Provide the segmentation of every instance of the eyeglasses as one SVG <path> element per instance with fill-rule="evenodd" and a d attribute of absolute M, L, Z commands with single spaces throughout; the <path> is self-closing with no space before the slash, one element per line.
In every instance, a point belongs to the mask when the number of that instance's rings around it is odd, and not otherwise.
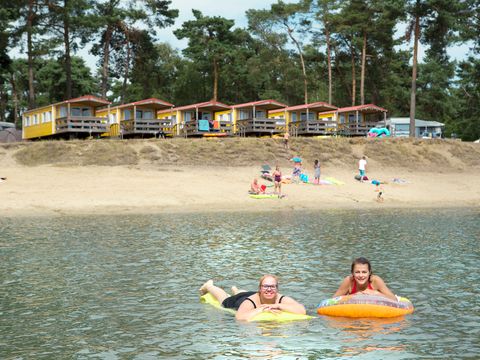
<path fill-rule="evenodd" d="M 276 284 L 270 285 L 266 285 L 268 284 L 264 285 L 261 286 L 263 290 L 275 290 L 277 289 L 277 285 Z"/>

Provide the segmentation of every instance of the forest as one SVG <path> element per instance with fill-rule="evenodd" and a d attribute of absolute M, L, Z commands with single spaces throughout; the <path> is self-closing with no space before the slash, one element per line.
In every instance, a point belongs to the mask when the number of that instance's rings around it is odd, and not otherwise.
<path fill-rule="evenodd" d="M 193 19 L 185 22 L 173 32 L 177 38 L 188 40 L 188 45 L 181 51 L 159 37 L 159 30 L 171 28 L 178 16 L 174 1 L 152 0 L 2 0 L 0 11 L 0 121 L 14 122 L 21 128 L 21 113 L 26 110 L 88 94 L 96 95 L 118 104 L 154 97 L 170 102 L 178 106 L 211 100 L 234 104 L 265 99 L 274 99 L 289 105 L 324 101 L 340 107 L 372 103 L 387 109 L 390 117 L 408 117 L 445 123 L 445 134 L 471 141 L 480 138 L 480 0 L 299 0 L 287 3 L 280 0 L 263 10 L 253 9 L 246 11 L 248 26 L 240 28 L 230 19 L 218 16 L 208 16 L 192 8 Z M 470 49 L 462 60 L 450 59 L 448 48 L 466 44 Z M 78 53 L 82 49 L 89 49 L 98 61 L 92 70 Z M 427 50 L 420 62 L 418 52 L 419 44 Z"/>

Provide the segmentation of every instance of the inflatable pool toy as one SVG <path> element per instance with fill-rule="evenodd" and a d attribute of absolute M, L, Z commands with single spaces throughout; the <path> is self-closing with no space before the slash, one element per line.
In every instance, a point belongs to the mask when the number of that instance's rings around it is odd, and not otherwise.
<path fill-rule="evenodd" d="M 368 136 L 371 137 L 375 137 L 390 136 L 390 131 L 386 128 L 371 128 L 368 133 Z"/>
<path fill-rule="evenodd" d="M 324 300 L 317 306 L 317 311 L 318 315 L 336 316 L 356 318 L 385 318 L 402 316 L 413 313 L 414 308 L 411 302 L 406 298 L 397 296 L 398 301 L 394 301 L 383 296 L 371 295 L 358 294 L 354 295 L 349 295 L 341 296 Z"/>
<path fill-rule="evenodd" d="M 295 314 L 286 312 L 275 313 L 267 312 L 261 312 L 248 322 L 286 322 L 302 320 L 307 320 L 312 318 L 312 316 L 308 315 Z M 206 293 L 200 297 L 200 302 L 208 304 L 213 306 L 218 309 L 234 314 L 237 312 L 233 309 L 229 309 L 222 307 L 216 298 L 209 293 Z"/>
<path fill-rule="evenodd" d="M 250 198 L 257 199 L 277 199 L 280 197 L 276 194 L 250 194 Z M 283 197 L 282 195 L 281 197 Z"/>

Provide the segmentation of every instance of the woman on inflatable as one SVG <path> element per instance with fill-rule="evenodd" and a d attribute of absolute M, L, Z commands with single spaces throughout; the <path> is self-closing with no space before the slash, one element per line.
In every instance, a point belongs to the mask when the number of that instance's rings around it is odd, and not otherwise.
<path fill-rule="evenodd" d="M 394 301 L 398 301 L 395 295 L 391 291 L 380 277 L 372 274 L 370 262 L 365 258 L 361 257 L 354 260 L 351 266 L 351 274 L 344 279 L 335 293 L 334 297 L 346 295 L 360 294 L 379 295 L 390 299 Z"/>
<path fill-rule="evenodd" d="M 249 292 L 232 287 L 232 291 L 234 295 L 230 296 L 222 289 L 214 285 L 212 280 L 207 281 L 200 289 L 200 293 L 204 294 L 208 292 L 216 298 L 221 303 L 223 307 L 238 310 L 236 314 L 236 319 L 246 321 L 251 319 L 261 312 L 270 312 L 274 313 L 282 311 L 305 315 L 306 311 L 304 306 L 291 298 L 278 293 L 278 281 L 276 276 L 272 275 L 263 275 L 259 282 L 258 292 L 253 291 Z"/>

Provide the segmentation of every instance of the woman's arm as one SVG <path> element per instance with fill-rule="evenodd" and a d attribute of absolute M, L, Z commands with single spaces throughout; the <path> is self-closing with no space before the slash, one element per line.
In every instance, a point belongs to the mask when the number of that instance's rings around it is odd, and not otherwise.
<path fill-rule="evenodd" d="M 282 298 L 282 302 L 277 304 L 274 304 L 270 305 L 270 309 L 268 310 L 278 310 L 287 312 L 291 313 L 304 315 L 306 314 L 306 310 L 304 306 L 293 299 L 293 298 L 286 296 Z"/>
<path fill-rule="evenodd" d="M 254 317 L 256 315 L 264 311 L 264 304 L 259 307 L 255 308 L 251 301 L 246 300 L 244 301 L 243 301 L 238 310 L 235 316 L 237 320 L 243 321 L 247 321 Z"/>
<path fill-rule="evenodd" d="M 397 301 L 398 301 L 396 297 L 393 293 L 387 286 L 383 280 L 383 279 L 376 275 L 372 275 L 373 279 L 372 280 L 372 286 L 379 292 L 384 296 L 392 300 Z"/>
<path fill-rule="evenodd" d="M 350 283 L 351 281 L 350 276 L 347 276 L 342 282 L 337 290 L 333 296 L 334 297 L 342 296 L 345 295 L 349 294 L 350 290 Z"/>

